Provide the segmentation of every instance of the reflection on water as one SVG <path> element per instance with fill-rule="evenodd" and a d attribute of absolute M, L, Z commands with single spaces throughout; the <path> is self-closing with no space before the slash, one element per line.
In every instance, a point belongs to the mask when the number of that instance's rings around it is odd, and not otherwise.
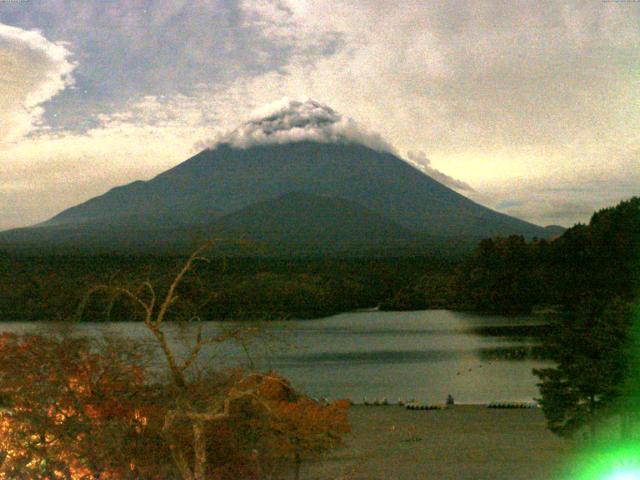
<path fill-rule="evenodd" d="M 538 395 L 532 369 L 547 365 L 536 340 L 546 328 L 537 318 L 488 316 L 439 310 L 414 312 L 356 312 L 315 320 L 260 323 L 260 334 L 245 345 L 246 350 L 233 344 L 213 345 L 202 351 L 200 368 L 220 368 L 240 363 L 262 369 L 275 369 L 291 379 L 295 386 L 313 396 L 335 398 L 349 398 L 360 402 L 364 397 L 441 402 L 451 393 L 458 402 L 481 403 L 505 400 L 530 400 Z M 113 338 L 124 337 L 154 345 L 144 325 L 138 323 L 84 324 L 74 327 L 74 334 Z M 181 325 L 167 325 L 170 338 L 177 352 L 185 353 L 194 332 L 194 324 Z M 25 332 L 48 331 L 67 327 L 49 324 L 5 323 L 2 328 L 6 331 Z M 206 325 L 205 334 L 211 334 L 225 328 L 223 324 L 212 322 Z"/>
<path fill-rule="evenodd" d="M 518 360 L 532 359 L 537 360 L 548 360 L 548 351 L 541 346 L 537 345 L 525 345 L 523 346 L 493 347 L 480 349 L 478 353 L 482 359 L 489 360 L 509 360 L 513 361 Z"/>
<path fill-rule="evenodd" d="M 474 333 L 486 336 L 507 337 L 519 340 L 543 338 L 551 332 L 551 325 L 547 324 L 529 324 L 517 325 L 508 325 L 486 326 L 477 327 L 473 329 Z"/>

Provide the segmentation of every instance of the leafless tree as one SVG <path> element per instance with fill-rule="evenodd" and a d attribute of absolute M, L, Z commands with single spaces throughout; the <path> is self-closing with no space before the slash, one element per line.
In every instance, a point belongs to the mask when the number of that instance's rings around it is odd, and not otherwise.
<path fill-rule="evenodd" d="M 175 353 L 167 337 L 165 322 L 168 312 L 178 299 L 177 290 L 184 278 L 193 267 L 195 262 L 208 260 L 202 255 L 216 242 L 212 240 L 201 246 L 190 255 L 170 284 L 164 297 L 159 296 L 151 282 L 145 280 L 136 289 L 107 285 L 97 285 L 89 290 L 78 310 L 78 321 L 91 296 L 100 291 L 111 293 L 110 309 L 118 297 L 125 296 L 142 310 L 144 324 L 152 335 L 163 353 L 176 395 L 172 408 L 167 409 L 164 420 L 163 432 L 172 454 L 173 461 L 183 480 L 205 480 L 207 463 L 207 441 L 205 433 L 207 424 L 229 418 L 232 404 L 248 397 L 268 409 L 268 404 L 262 402 L 257 392 L 261 383 L 278 377 L 257 374 L 239 379 L 232 385 L 218 392 L 210 392 L 204 399 L 195 393 L 186 372 L 194 363 L 205 346 L 234 340 L 243 343 L 247 336 L 255 332 L 255 327 L 241 326 L 224 330 L 212 336 L 203 336 L 203 324 L 197 318 L 191 319 L 198 323 L 194 337 L 185 357 L 180 359 Z M 174 439 L 174 434 L 176 423 L 187 421 L 191 431 L 190 446 Z"/>

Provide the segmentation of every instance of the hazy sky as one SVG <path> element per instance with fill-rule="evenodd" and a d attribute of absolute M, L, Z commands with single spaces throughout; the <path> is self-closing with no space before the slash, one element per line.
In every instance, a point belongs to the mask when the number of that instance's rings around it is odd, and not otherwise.
<path fill-rule="evenodd" d="M 182 0 L 0 0 L 0 229 L 34 223 L 122 183 L 150 177 L 186 159 L 208 140 L 244 121 L 257 108 L 285 97 L 311 97 L 371 132 L 377 133 L 400 154 L 477 200 L 499 210 L 541 224 L 588 221 L 591 211 L 640 192 L 640 3 L 632 1 L 454 0 L 450 1 L 322 0 L 288 1 Z"/>

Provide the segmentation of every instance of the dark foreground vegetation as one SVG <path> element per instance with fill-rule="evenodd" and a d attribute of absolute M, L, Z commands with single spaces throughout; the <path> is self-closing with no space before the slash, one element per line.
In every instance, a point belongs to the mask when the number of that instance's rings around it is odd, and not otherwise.
<path fill-rule="evenodd" d="M 621 441 L 639 441 L 638 418 L 640 414 L 640 309 L 638 303 L 640 296 L 640 198 L 634 198 L 617 206 L 594 213 L 589 225 L 577 225 L 552 244 L 517 246 L 530 254 L 533 261 L 514 276 L 515 285 L 524 285 L 546 272 L 554 273 L 544 281 L 550 287 L 536 293 L 536 299 L 561 304 L 545 342 L 545 347 L 557 367 L 533 371 L 540 379 L 541 402 L 550 430 L 563 436 L 588 435 L 593 442 L 598 440 L 599 425 L 611 424 L 612 419 L 618 419 Z M 491 250 L 492 245 L 485 242 L 484 251 Z"/>
<path fill-rule="evenodd" d="M 556 367 L 533 371 L 540 379 L 541 402 L 550 430 L 565 437 L 587 430 L 591 439 L 597 438 L 598 425 L 619 418 L 621 436 L 626 440 L 640 441 L 640 436 L 636 430 L 640 413 L 640 239 L 640 198 L 633 198 L 614 207 L 595 212 L 588 225 L 578 224 L 553 241 L 537 240 L 528 243 L 521 237 L 484 240 L 458 270 L 455 292 L 462 305 L 475 310 L 497 312 L 527 312 L 536 306 L 553 306 L 550 327 L 540 354 L 555 361 Z"/>
<path fill-rule="evenodd" d="M 204 336 L 200 328 L 183 356 L 178 355 L 165 335 L 164 324 L 179 303 L 178 289 L 200 257 L 196 251 L 178 270 L 162 295 L 149 281 L 134 286 L 98 284 L 93 286 L 87 298 L 104 292 L 112 299 L 123 298 L 135 305 L 157 348 L 164 354 L 163 368 L 152 371 L 140 345 L 121 340 L 101 344 L 66 334 L 44 336 L 0 334 L 0 478 L 45 480 L 156 479 L 207 480 L 299 478 L 302 462 L 340 444 L 342 436 L 351 430 L 347 421 L 348 401 L 320 402 L 295 392 L 286 380 L 273 372 L 224 371 L 211 364 L 207 369 L 195 369 L 201 348 L 252 336 L 254 327 L 239 327 L 222 330 L 212 336 Z"/>

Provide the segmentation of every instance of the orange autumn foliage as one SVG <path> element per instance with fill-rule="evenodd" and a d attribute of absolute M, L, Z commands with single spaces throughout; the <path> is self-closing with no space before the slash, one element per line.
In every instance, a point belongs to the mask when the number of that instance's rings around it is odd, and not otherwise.
<path fill-rule="evenodd" d="M 218 392 L 228 396 L 233 389 L 250 393 L 232 401 L 227 418 L 208 423 L 206 430 L 208 467 L 206 471 L 206 478 L 225 480 L 267 478 L 273 479 L 290 477 L 290 472 L 296 468 L 296 457 L 301 460 L 315 458 L 320 454 L 340 444 L 343 436 L 350 431 L 347 417 L 349 402 L 342 401 L 329 404 L 318 402 L 296 392 L 287 380 L 273 372 L 262 374 L 255 373 L 246 375 L 239 370 L 232 370 L 223 375 L 219 374 L 213 379 L 204 380 L 201 385 L 191 384 L 190 391 L 192 402 L 202 407 L 207 403 L 202 394 L 214 383 Z M 186 444 L 190 441 L 190 423 L 184 422 L 172 432 Z"/>
<path fill-rule="evenodd" d="M 151 382 L 138 357 L 113 348 L 98 347 L 82 339 L 5 334 L 0 336 L 0 479 L 27 478 L 36 480 L 151 479 L 180 478 L 171 456 L 171 445 L 193 456 L 191 425 L 186 419 L 177 421 L 166 431 L 166 415 L 175 407 L 180 395 L 188 395 L 191 406 L 205 412 L 219 398 L 234 398 L 229 404 L 228 415 L 205 423 L 207 457 L 206 478 L 217 479 L 282 478 L 296 468 L 296 462 L 315 456 L 339 444 L 341 436 L 349 430 L 347 419 L 348 403 L 323 404 L 296 393 L 287 380 L 273 373 L 247 375 L 238 370 L 209 375 L 189 382 L 183 392 L 177 392 L 171 383 Z M 246 393 L 233 397 L 233 391 Z"/>
<path fill-rule="evenodd" d="M 290 458 L 294 464 L 299 464 L 305 459 L 314 457 L 340 444 L 342 435 L 350 432 L 350 428 L 347 418 L 349 403 L 341 401 L 327 404 L 300 395 L 295 401 L 279 401 L 272 404 L 269 418 L 270 424 L 270 435 L 273 439 L 272 444 L 273 453 L 283 458 Z"/>
<path fill-rule="evenodd" d="M 105 349 L 99 353 L 92 350 L 85 339 L 56 339 L 32 335 L 22 337 L 6 333 L 0 336 L 0 392 L 4 406 L 0 413 L 0 478 L 61 479 L 90 478 L 96 471 L 102 475 L 98 478 L 134 478 L 130 464 L 140 464 L 140 458 L 147 456 L 146 443 L 151 440 L 147 434 L 149 411 L 148 392 L 143 383 L 143 370 L 116 351 Z"/>
<path fill-rule="evenodd" d="M 244 385 L 259 381 L 257 388 L 259 401 L 250 402 L 244 405 L 244 412 L 235 415 L 227 424 L 239 436 L 251 437 L 245 433 L 248 429 L 254 433 L 255 440 L 250 446 L 254 466 L 267 478 L 277 478 L 293 468 L 298 473 L 301 461 L 318 457 L 323 453 L 341 444 L 342 437 L 351 431 L 348 421 L 348 410 L 350 405 L 349 401 L 338 401 L 331 403 L 320 402 L 296 393 L 288 381 L 274 372 L 262 375 L 252 375 L 243 380 Z M 223 478 L 241 478 L 231 476 Z"/>

